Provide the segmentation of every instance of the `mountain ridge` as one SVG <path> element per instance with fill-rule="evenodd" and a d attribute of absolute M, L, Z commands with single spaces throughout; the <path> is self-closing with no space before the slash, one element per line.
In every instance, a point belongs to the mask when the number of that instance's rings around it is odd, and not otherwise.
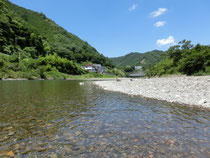
<path fill-rule="evenodd" d="M 148 68 L 157 63 L 161 61 L 161 54 L 163 54 L 166 52 L 159 50 L 151 50 L 153 51 L 149 51 L 144 53 L 134 52 L 132 52 L 123 56 L 118 57 L 114 57 L 110 58 L 114 64 L 118 67 L 133 66 L 143 66 L 144 68 Z"/>

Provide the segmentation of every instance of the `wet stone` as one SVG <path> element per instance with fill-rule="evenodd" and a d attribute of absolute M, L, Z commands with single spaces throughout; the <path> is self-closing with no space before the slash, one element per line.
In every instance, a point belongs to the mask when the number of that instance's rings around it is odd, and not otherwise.
<path fill-rule="evenodd" d="M 96 136 L 92 135 L 87 136 L 90 138 L 94 138 Z"/>
<path fill-rule="evenodd" d="M 11 151 L 6 154 L 8 157 L 14 157 L 15 155 L 13 151 Z"/>
<path fill-rule="evenodd" d="M 55 154 L 51 154 L 50 153 L 49 158 L 58 158 L 57 154 L 53 153 Z"/>
<path fill-rule="evenodd" d="M 16 133 L 14 132 L 10 132 L 9 131 L 8 136 L 12 136 Z"/>
<path fill-rule="evenodd" d="M 38 147 L 37 152 L 41 152 L 47 149 L 45 148 L 39 148 Z"/>
<path fill-rule="evenodd" d="M 74 134 L 76 135 L 74 136 L 79 136 L 80 135 L 80 131 L 76 131 Z"/>
<path fill-rule="evenodd" d="M 6 140 L 10 138 L 8 136 L 4 136 L 3 139 L 4 142 Z"/>
<path fill-rule="evenodd" d="M 150 153 L 149 158 L 153 158 L 153 155 L 151 154 Z"/>
<path fill-rule="evenodd" d="M 202 140 L 199 140 L 200 143 L 204 143 L 206 141 Z"/>
<path fill-rule="evenodd" d="M 132 147 L 137 149 L 140 148 L 136 145 L 135 145 Z"/>
<path fill-rule="evenodd" d="M 2 157 L 6 155 L 8 153 L 6 151 L 2 151 L 4 152 L 0 151 L 0 157 Z"/>
<path fill-rule="evenodd" d="M 67 153 L 72 152 L 72 149 L 70 148 L 66 148 L 68 147 L 64 148 L 64 149 Z"/>
<path fill-rule="evenodd" d="M 123 158 L 124 157 L 127 157 L 127 153 L 122 153 Z"/>
<path fill-rule="evenodd" d="M 54 141 L 60 138 L 57 134 L 55 137 L 49 139 L 50 141 Z"/>
<path fill-rule="evenodd" d="M 9 130 L 13 129 L 13 127 L 8 127 L 7 130 Z"/>
<path fill-rule="evenodd" d="M 138 139 L 134 139 L 133 142 L 135 142 L 135 143 L 139 141 Z"/>
<path fill-rule="evenodd" d="M 153 127 L 149 126 L 146 126 L 147 129 L 151 129 Z"/>
<path fill-rule="evenodd" d="M 67 138 L 68 140 L 72 140 L 72 142 L 75 138 L 72 136 Z"/>
<path fill-rule="evenodd" d="M 94 147 L 92 146 L 89 147 L 89 152 L 92 152 L 94 149 Z"/>

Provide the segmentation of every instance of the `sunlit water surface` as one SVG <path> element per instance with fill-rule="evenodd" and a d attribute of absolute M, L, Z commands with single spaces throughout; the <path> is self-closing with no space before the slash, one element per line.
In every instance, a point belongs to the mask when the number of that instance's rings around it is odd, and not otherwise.
<path fill-rule="evenodd" d="M 60 157 L 156 157 L 164 158 L 181 157 L 201 157 L 205 158 L 210 157 L 210 111 L 202 109 L 183 106 L 177 106 L 162 102 L 143 99 L 139 97 L 131 97 L 124 94 L 105 91 L 93 85 L 88 81 L 81 84 L 82 81 L 0 81 L 0 157 L 3 157 L 11 151 L 17 158 L 21 157 L 51 157 L 53 158 Z"/>

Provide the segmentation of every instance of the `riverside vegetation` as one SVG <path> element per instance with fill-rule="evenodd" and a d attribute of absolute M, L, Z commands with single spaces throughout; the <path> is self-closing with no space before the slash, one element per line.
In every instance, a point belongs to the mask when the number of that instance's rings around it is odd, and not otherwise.
<path fill-rule="evenodd" d="M 191 44 L 191 41 L 183 40 L 176 45 L 169 48 L 167 52 L 163 55 L 163 60 L 152 67 L 147 71 L 147 75 L 150 76 L 158 76 L 174 74 L 198 75 L 209 75 L 210 73 L 210 45 L 207 46 L 198 44 L 194 46 L 194 45 Z"/>
<path fill-rule="evenodd" d="M 111 58 L 111 59 L 116 66 L 124 70 L 125 73 L 130 73 L 135 71 L 134 66 L 142 66 L 144 71 L 145 71 L 147 76 L 150 77 L 168 75 L 176 74 L 195 75 L 209 75 L 210 73 L 210 45 L 202 45 L 198 44 L 194 45 L 191 44 L 191 41 L 183 40 L 178 43 L 178 45 L 173 46 L 169 48 L 166 52 L 155 50 L 150 52 L 144 53 L 131 53 L 121 57 L 115 58 Z"/>
<path fill-rule="evenodd" d="M 97 50 L 84 41 L 55 24 L 52 20 L 48 19 L 43 13 L 39 13 L 17 6 L 6 0 L 0 0 L 0 78 L 16 78 L 39 79 L 41 78 L 46 79 L 59 79 L 72 78 L 72 75 L 84 75 L 80 77 L 112 77 L 109 75 L 98 74 L 92 73 L 88 73 L 81 69 L 80 66 L 86 63 L 96 63 L 107 67 L 109 73 L 115 75 L 124 76 L 124 73 L 120 70 L 116 69 L 112 63 L 111 60 L 101 54 L 99 54 Z"/>

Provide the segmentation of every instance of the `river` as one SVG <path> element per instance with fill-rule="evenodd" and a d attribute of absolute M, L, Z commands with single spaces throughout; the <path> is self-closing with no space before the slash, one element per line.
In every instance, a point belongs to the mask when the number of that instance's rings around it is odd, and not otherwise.
<path fill-rule="evenodd" d="M 132 97 L 128 95 L 114 92 L 105 91 L 95 86 L 89 81 L 61 81 L 0 81 L 0 157 L 14 154 L 16 158 L 33 157 L 50 157 L 54 158 L 59 157 L 151 157 L 169 158 L 178 157 L 198 157 L 205 158 L 210 157 L 210 110 L 195 108 L 179 105 L 175 105 L 159 101 L 145 99 L 138 97 Z"/>

